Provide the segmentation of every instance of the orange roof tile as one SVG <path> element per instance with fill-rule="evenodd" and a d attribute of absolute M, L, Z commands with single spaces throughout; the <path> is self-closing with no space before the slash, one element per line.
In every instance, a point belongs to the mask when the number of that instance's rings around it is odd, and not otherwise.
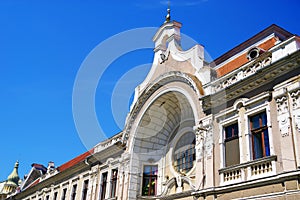
<path fill-rule="evenodd" d="M 85 159 L 94 153 L 94 148 L 82 154 L 67 162 L 58 167 L 58 171 L 62 172 L 63 171 L 77 164 Z"/>

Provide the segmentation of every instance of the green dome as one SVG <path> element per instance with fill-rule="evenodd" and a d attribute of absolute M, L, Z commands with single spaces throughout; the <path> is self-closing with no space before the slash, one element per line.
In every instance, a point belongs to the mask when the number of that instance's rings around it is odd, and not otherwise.
<path fill-rule="evenodd" d="M 11 182 L 16 184 L 17 185 L 18 185 L 20 178 L 18 174 L 18 169 L 19 163 L 18 160 L 15 164 L 14 168 L 11 174 L 8 176 L 7 181 L 7 182 Z"/>

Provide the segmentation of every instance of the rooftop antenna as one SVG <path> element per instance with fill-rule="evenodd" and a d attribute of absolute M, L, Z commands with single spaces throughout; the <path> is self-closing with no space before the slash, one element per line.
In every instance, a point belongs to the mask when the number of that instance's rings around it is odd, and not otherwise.
<path fill-rule="evenodd" d="M 170 22 L 171 17 L 170 14 L 170 0 L 168 2 L 168 7 L 167 12 L 166 19 L 164 23 L 166 23 Z"/>

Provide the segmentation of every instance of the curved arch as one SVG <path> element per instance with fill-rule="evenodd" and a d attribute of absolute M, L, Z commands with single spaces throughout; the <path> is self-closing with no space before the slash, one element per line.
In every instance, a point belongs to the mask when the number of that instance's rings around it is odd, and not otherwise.
<path fill-rule="evenodd" d="M 148 154 L 149 152 L 158 151 L 157 153 L 163 154 L 164 149 L 170 140 L 170 137 L 174 137 L 177 132 L 182 129 L 186 127 L 193 127 L 195 124 L 195 119 L 193 110 L 190 103 L 184 94 L 179 92 L 174 89 L 171 89 L 158 94 L 144 109 L 140 116 L 136 121 L 137 126 L 132 131 L 134 135 L 133 136 L 131 142 L 132 144 L 130 150 L 131 152 L 143 154 L 144 153 Z"/>
<path fill-rule="evenodd" d="M 202 113 L 199 99 L 203 93 L 202 85 L 200 81 L 188 74 L 180 72 L 174 71 L 162 75 L 145 88 L 135 104 L 128 118 L 123 134 L 123 139 L 124 145 L 127 145 L 127 152 L 131 154 L 129 165 L 131 173 L 130 178 L 132 180 L 131 184 L 140 191 L 142 183 L 139 174 L 142 174 L 145 165 L 156 165 L 160 174 L 157 178 L 158 183 L 162 182 L 162 177 L 166 175 L 173 177 L 182 176 L 176 173 L 171 173 L 169 169 L 173 163 L 168 154 L 174 153 L 170 149 L 174 137 L 187 127 L 194 127 Z M 187 176 L 185 181 L 191 186 L 191 182 Z M 158 187 L 158 193 L 162 193 L 163 187 Z"/>
<path fill-rule="evenodd" d="M 179 131 L 177 135 L 176 135 L 172 141 L 170 141 L 171 146 L 170 149 L 171 152 L 174 152 L 176 145 L 179 141 L 183 135 L 189 132 L 193 132 L 193 127 L 185 127 Z M 177 171 L 173 168 L 175 167 L 170 167 L 170 169 L 169 169 L 173 176 L 179 176 L 181 175 L 180 172 Z M 184 173 L 188 176 L 192 173 L 194 172 L 196 165 L 194 164 L 192 168 L 186 173 Z M 169 154 L 169 161 L 173 162 L 173 153 L 171 154 Z M 196 138 L 196 134 L 195 136 L 194 140 Z"/>
<path fill-rule="evenodd" d="M 164 187 L 164 189 L 161 194 L 162 195 L 158 195 L 161 196 L 166 195 L 172 187 L 176 185 L 176 178 L 174 177 L 169 180 L 167 182 Z"/>
<path fill-rule="evenodd" d="M 237 110 L 241 107 L 245 106 L 245 102 L 249 99 L 247 98 L 240 98 L 236 100 L 233 104 L 233 108 L 236 110 Z"/>
<path fill-rule="evenodd" d="M 139 97 L 132 110 L 126 122 L 125 128 L 123 132 L 123 134 L 122 141 L 124 145 L 126 145 L 129 138 L 129 134 L 131 131 L 132 126 L 137 116 L 140 112 L 147 100 L 161 87 L 173 82 L 181 82 L 186 84 L 194 91 L 198 98 L 199 99 L 203 94 L 204 96 L 204 92 L 201 81 L 196 78 L 195 76 L 185 73 L 177 71 L 173 71 L 164 74 L 160 76 L 150 84 L 148 86 L 142 93 Z M 191 96 L 187 94 L 187 92 L 179 88 L 173 88 L 173 90 L 177 90 L 177 91 L 182 93 L 186 96 Z M 195 105 L 191 102 L 189 103 L 193 106 L 193 110 L 196 110 L 196 105 Z M 166 91 L 162 91 L 162 93 L 168 92 Z"/>
<path fill-rule="evenodd" d="M 174 185 L 175 186 L 177 184 L 176 179 L 174 176 L 173 178 L 169 179 L 165 184 L 164 188 L 160 195 L 157 196 L 160 197 L 158 196 L 163 196 L 167 195 Z M 192 184 L 191 180 L 186 177 L 180 177 L 182 178 L 182 182 L 185 183 L 186 183 L 190 186 L 191 190 L 195 191 L 196 189 L 195 185 Z"/>

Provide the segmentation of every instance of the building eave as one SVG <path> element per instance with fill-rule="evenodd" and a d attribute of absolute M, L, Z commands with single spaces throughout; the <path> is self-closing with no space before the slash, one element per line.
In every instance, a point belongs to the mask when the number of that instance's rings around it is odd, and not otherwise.
<path fill-rule="evenodd" d="M 222 55 L 211 62 L 212 63 L 215 65 L 218 65 L 228 59 L 237 54 L 241 51 L 255 43 L 273 33 L 274 33 L 282 39 L 284 40 L 293 36 L 293 34 L 284 29 L 280 27 L 275 24 L 273 24 L 268 27 L 260 32 L 256 34 L 247 40 L 240 44 L 235 47 Z"/>
<path fill-rule="evenodd" d="M 205 96 L 201 99 L 203 104 L 203 108 L 205 112 L 211 112 L 211 109 L 218 108 L 216 107 L 223 106 L 224 102 L 228 103 L 229 102 L 233 103 L 234 100 L 264 85 L 271 84 L 275 79 L 278 83 L 278 78 L 282 76 L 286 75 L 294 71 L 299 70 L 300 60 L 300 51 L 296 51 L 296 52 L 285 57 L 265 67 L 258 70 L 253 74 L 244 79 L 241 80 L 229 86 L 222 90 L 217 92 L 210 95 Z M 224 97 L 225 94 L 225 99 Z"/>

